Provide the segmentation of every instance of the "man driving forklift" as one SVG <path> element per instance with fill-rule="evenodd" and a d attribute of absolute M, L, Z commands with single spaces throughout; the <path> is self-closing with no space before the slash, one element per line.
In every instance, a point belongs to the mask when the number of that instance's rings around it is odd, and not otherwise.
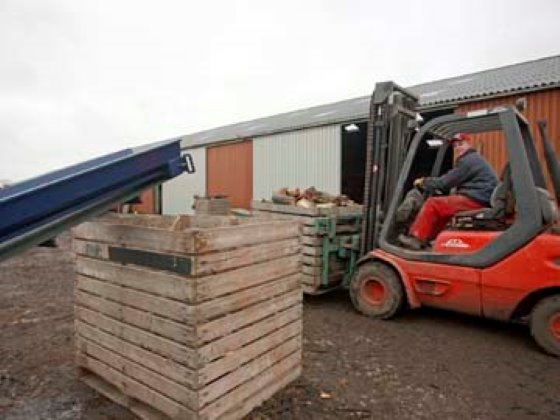
<path fill-rule="evenodd" d="M 458 212 L 478 209 L 490 206 L 490 198 L 498 182 L 497 176 L 489 164 L 472 146 L 470 137 L 463 133 L 456 133 L 449 141 L 453 149 L 455 160 L 455 167 L 440 177 L 433 177 L 419 178 L 414 181 L 414 186 L 430 194 L 440 191 L 448 193 L 455 187 L 456 192 L 449 195 L 431 197 L 426 200 L 408 231 L 408 235 L 401 234 L 398 238 L 401 244 L 409 249 L 418 250 L 424 248 L 441 232 L 452 217 Z"/>

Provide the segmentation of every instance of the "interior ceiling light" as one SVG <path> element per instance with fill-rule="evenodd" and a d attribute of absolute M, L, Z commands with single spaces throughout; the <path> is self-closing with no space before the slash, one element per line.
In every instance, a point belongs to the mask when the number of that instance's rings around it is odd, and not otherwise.
<path fill-rule="evenodd" d="M 440 139 L 427 139 L 426 141 L 429 147 L 431 148 L 435 148 L 439 147 L 443 145 L 443 141 Z"/>
<path fill-rule="evenodd" d="M 353 124 L 346 125 L 344 128 L 345 131 L 348 132 L 357 132 L 359 131 L 359 127 L 356 124 L 352 123 Z"/>

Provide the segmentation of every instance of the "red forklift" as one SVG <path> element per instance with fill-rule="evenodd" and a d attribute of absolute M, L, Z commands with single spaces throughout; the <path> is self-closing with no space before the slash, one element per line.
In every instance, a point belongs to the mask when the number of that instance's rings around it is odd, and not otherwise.
<path fill-rule="evenodd" d="M 371 103 L 360 254 L 349 285 L 350 296 L 356 309 L 367 316 L 383 319 L 392 318 L 405 308 L 435 307 L 493 319 L 527 324 L 537 344 L 549 354 L 560 357 L 560 233 L 557 200 L 560 195 L 560 168 L 542 121 L 539 126 L 549 174 L 556 198 L 550 195 L 527 120 L 514 107 L 506 106 L 460 114 L 453 114 L 436 117 L 422 124 L 414 110 L 417 100 L 416 96 L 390 82 L 377 84 Z M 403 204 L 417 177 L 438 176 L 450 169 L 454 161 L 448 139 L 457 133 L 479 134 L 485 132 L 502 132 L 492 138 L 502 142 L 507 154 L 507 162 L 491 200 L 491 208 L 458 213 L 428 248 L 416 251 L 402 247 L 397 239 L 399 234 L 407 231 L 413 217 L 402 217 Z M 419 191 L 424 199 L 428 193 Z"/>

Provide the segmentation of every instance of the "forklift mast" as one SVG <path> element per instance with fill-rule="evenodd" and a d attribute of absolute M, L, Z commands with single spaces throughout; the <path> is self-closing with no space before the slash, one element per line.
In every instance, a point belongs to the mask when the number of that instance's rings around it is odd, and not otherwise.
<path fill-rule="evenodd" d="M 409 145 L 415 131 L 418 99 L 415 95 L 392 82 L 376 83 L 370 103 L 367 138 L 363 211 L 362 231 L 360 247 L 360 257 L 377 247 L 380 230 L 399 176 L 401 168 L 406 156 Z"/>

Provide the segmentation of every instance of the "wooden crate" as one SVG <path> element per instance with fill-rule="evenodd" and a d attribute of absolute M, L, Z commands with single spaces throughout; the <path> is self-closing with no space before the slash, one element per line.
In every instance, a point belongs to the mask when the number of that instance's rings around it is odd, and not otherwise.
<path fill-rule="evenodd" d="M 353 217 L 358 217 L 362 215 L 362 206 L 326 208 L 314 208 L 308 209 L 290 205 L 285 205 L 259 201 L 252 201 L 253 215 L 262 218 L 272 220 L 286 220 L 297 221 L 301 225 L 302 281 L 303 291 L 308 294 L 320 294 L 337 287 L 342 283 L 346 264 L 334 255 L 330 255 L 327 263 L 323 255 L 323 245 L 324 235 L 317 232 L 316 221 L 320 218 L 336 218 L 336 235 L 339 239 L 343 239 L 349 235 L 359 234 L 360 227 L 355 225 Z M 321 282 L 321 272 L 325 264 L 329 264 L 330 274 L 326 282 Z"/>
<path fill-rule="evenodd" d="M 101 393 L 145 419 L 159 418 L 190 419 L 240 418 L 298 376 L 301 371 L 302 296 L 300 280 L 299 228 L 294 223 L 283 221 L 244 220 L 214 216 L 153 216 L 113 215 L 83 224 L 74 229 L 73 248 L 76 254 L 76 277 L 75 298 L 77 361 L 84 381 Z"/>

